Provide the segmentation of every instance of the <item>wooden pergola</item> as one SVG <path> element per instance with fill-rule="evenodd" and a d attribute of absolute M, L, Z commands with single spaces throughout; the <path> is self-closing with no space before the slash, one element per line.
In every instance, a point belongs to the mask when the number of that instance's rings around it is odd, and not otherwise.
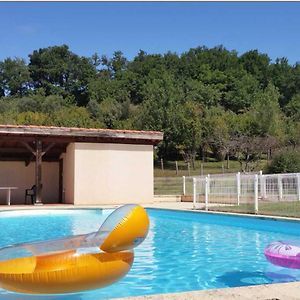
<path fill-rule="evenodd" d="M 5 125 L 0 125 L 0 161 L 23 161 L 27 165 L 31 162 L 35 161 L 35 175 L 36 197 L 36 204 L 42 204 L 42 161 L 53 162 L 57 162 L 65 151 L 69 143 L 81 142 L 90 143 L 107 143 L 130 144 L 157 145 L 162 140 L 163 136 L 162 132 L 150 131 L 118 130 L 102 129 L 71 128 L 63 127 L 29 126 Z"/>

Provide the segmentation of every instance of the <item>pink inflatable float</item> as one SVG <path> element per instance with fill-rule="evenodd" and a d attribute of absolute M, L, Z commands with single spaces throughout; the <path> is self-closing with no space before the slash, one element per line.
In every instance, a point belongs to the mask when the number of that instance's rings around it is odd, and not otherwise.
<path fill-rule="evenodd" d="M 276 241 L 267 246 L 264 252 L 265 255 L 268 261 L 275 265 L 287 268 L 298 269 L 300 269 L 300 241 Z"/>

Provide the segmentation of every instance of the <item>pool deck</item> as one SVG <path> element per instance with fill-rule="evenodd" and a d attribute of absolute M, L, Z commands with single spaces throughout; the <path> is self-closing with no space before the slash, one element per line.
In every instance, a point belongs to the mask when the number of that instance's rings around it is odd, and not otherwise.
<path fill-rule="evenodd" d="M 160 294 L 156 295 L 142 296 L 122 298 L 114 299 L 117 300 L 161 300 L 199 300 L 197 299 L 206 300 L 213 300 L 217 299 L 224 300 L 269 300 L 300 300 L 300 283 L 295 282 L 293 283 L 286 283 L 276 284 L 262 285 L 242 287 L 233 288 L 229 288 L 210 290 L 206 290 L 187 292 L 167 294 Z"/>
<path fill-rule="evenodd" d="M 188 292 L 165 294 L 159 294 L 144 296 L 121 298 L 118 300 L 161 300 L 159 299 L 166 300 L 172 299 L 177 300 L 192 300 L 196 299 L 207 300 L 218 299 L 222 300 L 224 299 L 235 300 L 235 299 L 248 300 L 300 300 L 300 282 L 292 282 L 290 283 L 286 283 L 250 286 L 230 288 L 207 290 L 199 290 Z M 30 205 L 23 205 L 1 206 L 0 211 L 18 210 L 37 209 L 64 209 L 97 208 L 115 208 L 120 205 L 104 205 L 82 206 L 78 206 L 63 204 L 49 204 L 47 205 L 38 205 L 34 206 Z M 149 208 L 168 209 L 184 211 L 193 211 L 193 204 L 189 202 L 172 202 L 169 201 L 165 202 L 158 202 L 146 204 L 142 206 Z M 266 216 L 262 215 L 259 217 L 300 221 L 299 219 L 273 216 Z M 258 217 L 258 215 L 250 215 L 231 213 L 235 215 Z M 221 214 L 225 213 L 213 212 L 208 213 Z M 200 213 L 204 211 L 196 211 Z"/>

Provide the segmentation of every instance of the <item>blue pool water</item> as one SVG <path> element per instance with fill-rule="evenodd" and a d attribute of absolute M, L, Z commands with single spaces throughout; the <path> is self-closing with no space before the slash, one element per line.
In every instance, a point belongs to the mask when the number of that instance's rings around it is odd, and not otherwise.
<path fill-rule="evenodd" d="M 246 217 L 240 217 L 199 213 L 148 209 L 151 221 L 151 229 L 147 238 L 135 251 L 135 263 L 127 276 L 116 284 L 105 288 L 77 294 L 49 296 L 22 295 L 0 290 L 0 299 L 72 299 L 89 300 L 162 293 L 169 293 L 205 289 L 209 289 L 300 280 L 300 271 L 274 267 L 267 262 L 263 254 L 264 248 L 272 241 L 282 239 L 286 240 L 299 238 L 300 228 L 300 223 L 296 222 L 270 220 Z M 17 243 L 49 239 L 78 234 L 82 234 L 97 230 L 105 218 L 112 211 L 95 209 L 78 209 L 74 210 L 55 210 L 0 212 L 0 247 Z"/>

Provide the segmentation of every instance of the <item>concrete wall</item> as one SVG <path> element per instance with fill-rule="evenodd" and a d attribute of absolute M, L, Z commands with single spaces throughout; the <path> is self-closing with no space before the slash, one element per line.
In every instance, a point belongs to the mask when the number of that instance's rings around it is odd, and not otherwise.
<path fill-rule="evenodd" d="M 31 188 L 35 183 L 35 164 L 32 162 L 26 167 L 24 162 L 14 162 L 8 161 L 6 162 L 0 161 L 0 187 L 9 186 L 14 186 L 19 188 L 12 191 L 11 196 L 11 204 L 25 204 L 25 189 Z M 59 162 L 42 162 L 42 180 L 43 188 L 42 193 L 43 203 L 57 203 L 59 199 L 58 191 L 59 189 Z M 0 191 L 0 204 L 6 204 L 6 191 Z M 30 201 L 28 197 L 28 204 Z"/>
<path fill-rule="evenodd" d="M 64 182 L 70 186 L 65 185 L 65 202 L 70 203 L 72 202 L 71 194 L 73 193 L 74 204 L 79 205 L 134 203 L 144 203 L 153 201 L 153 145 L 137 145 L 82 143 L 76 143 L 68 147 L 64 163 Z M 74 155 L 74 165 L 71 164 L 71 156 Z M 74 178 L 72 175 L 72 170 L 74 170 Z"/>

